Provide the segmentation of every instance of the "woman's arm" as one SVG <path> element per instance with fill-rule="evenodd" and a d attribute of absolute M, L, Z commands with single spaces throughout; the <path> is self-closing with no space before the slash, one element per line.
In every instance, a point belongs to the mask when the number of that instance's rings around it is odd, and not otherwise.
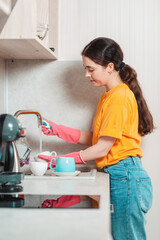
<path fill-rule="evenodd" d="M 81 131 L 78 129 L 71 128 L 63 125 L 59 125 L 49 120 L 43 118 L 42 123 L 43 121 L 42 128 L 42 132 L 46 135 L 50 135 L 48 136 L 54 135 L 56 135 L 60 138 L 71 143 L 77 144 L 78 143 L 91 146 L 90 145 L 92 144 L 92 132 L 90 131 Z"/>
<path fill-rule="evenodd" d="M 92 144 L 92 136 L 94 134 L 90 131 L 81 131 L 81 135 L 79 140 L 78 143 L 81 144 L 91 146 Z"/>
<path fill-rule="evenodd" d="M 97 143 L 97 144 L 94 145 L 88 148 L 83 151 L 81 151 L 81 154 L 83 161 L 87 162 L 88 161 L 100 158 L 106 156 L 113 145 L 115 143 L 116 139 L 116 138 L 111 137 L 107 136 L 102 136 L 104 137 L 100 137 Z"/>
<path fill-rule="evenodd" d="M 61 157 L 73 157 L 75 161 L 76 164 L 82 164 L 87 162 L 88 161 L 96 159 L 103 157 L 107 155 L 110 149 L 116 140 L 117 139 L 112 137 L 108 137 L 104 136 L 106 137 L 101 137 L 96 144 L 90 147 L 89 147 L 83 151 L 69 153 L 64 155 L 57 156 L 56 158 Z M 49 165 L 48 166 L 50 169 L 50 163 L 53 158 L 53 156 L 49 156 L 41 154 L 39 154 L 38 157 L 43 159 L 47 161 Z M 84 136 L 83 136 L 85 140 L 90 139 L 90 138 L 86 136 L 90 136 L 90 134 L 89 133 L 85 134 L 84 132 Z M 56 161 L 52 161 L 52 166 L 56 165 Z"/>

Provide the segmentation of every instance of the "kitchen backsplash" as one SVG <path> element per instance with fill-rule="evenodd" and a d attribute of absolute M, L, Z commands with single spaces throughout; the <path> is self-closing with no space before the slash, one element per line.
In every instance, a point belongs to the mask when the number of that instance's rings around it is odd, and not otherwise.
<path fill-rule="evenodd" d="M 103 88 L 95 88 L 85 76 L 85 72 L 82 61 L 45 61 L 35 60 L 33 61 L 18 60 L 14 61 L 8 61 L 8 112 L 13 114 L 18 110 L 32 109 L 38 111 L 42 116 L 59 124 L 63 124 L 74 128 L 78 128 L 82 130 L 90 130 L 92 127 L 92 122 L 100 96 L 105 89 Z M 32 149 L 32 156 L 39 152 L 40 146 L 40 133 L 38 127 L 37 120 L 35 115 L 20 115 L 18 118 L 25 128 L 25 132 L 27 137 L 28 142 Z M 46 136 L 42 135 L 42 150 L 55 150 L 58 154 L 62 154 L 80 150 L 85 148 L 85 146 L 71 144 L 64 141 L 55 136 Z"/>

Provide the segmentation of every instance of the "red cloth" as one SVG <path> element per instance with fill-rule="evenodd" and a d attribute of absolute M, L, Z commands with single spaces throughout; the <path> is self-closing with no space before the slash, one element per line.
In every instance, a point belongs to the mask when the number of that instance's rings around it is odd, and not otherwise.
<path fill-rule="evenodd" d="M 62 196 L 56 200 L 48 199 L 43 202 L 41 206 L 43 208 L 66 208 L 77 204 L 80 203 L 80 196 L 78 195 L 66 195 Z"/>

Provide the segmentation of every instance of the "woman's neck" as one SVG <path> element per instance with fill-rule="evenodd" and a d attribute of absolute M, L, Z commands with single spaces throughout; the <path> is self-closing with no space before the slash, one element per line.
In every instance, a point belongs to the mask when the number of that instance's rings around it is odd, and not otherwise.
<path fill-rule="evenodd" d="M 111 74 L 110 79 L 108 81 L 107 85 L 104 87 L 106 87 L 106 91 L 108 91 L 120 84 L 123 83 L 122 79 L 120 77 L 118 72 L 117 71 L 113 71 Z"/>

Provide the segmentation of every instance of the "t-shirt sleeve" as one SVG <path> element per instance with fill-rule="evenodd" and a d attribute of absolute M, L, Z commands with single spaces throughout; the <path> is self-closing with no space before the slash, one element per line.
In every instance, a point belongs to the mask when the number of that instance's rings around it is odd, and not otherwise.
<path fill-rule="evenodd" d="M 103 109 L 103 116 L 101 124 L 100 129 L 98 136 L 98 138 L 102 136 L 108 136 L 120 139 L 122 138 L 122 133 L 126 122 L 127 116 L 127 110 L 125 105 L 121 104 L 117 104 L 115 105 L 109 105 L 111 106 L 106 108 L 108 109 Z"/>

